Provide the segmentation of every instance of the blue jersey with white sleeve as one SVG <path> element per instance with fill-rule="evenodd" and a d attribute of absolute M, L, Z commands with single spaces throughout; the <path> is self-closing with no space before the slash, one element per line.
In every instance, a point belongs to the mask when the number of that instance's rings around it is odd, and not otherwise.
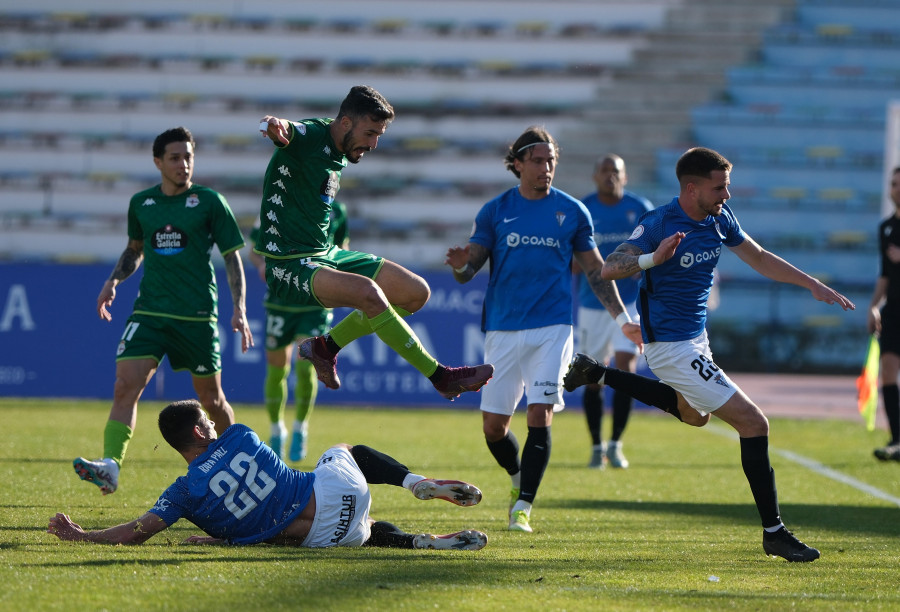
<path fill-rule="evenodd" d="M 601 256 L 605 259 L 623 242 L 628 239 L 640 218 L 653 207 L 650 201 L 626 190 L 622 199 L 614 205 L 608 205 L 600 202 L 595 191 L 581 200 L 592 216 L 594 228 L 594 239 Z M 606 310 L 591 288 L 583 274 L 576 276 L 578 288 L 578 303 L 581 307 Z M 616 285 L 623 303 L 627 305 L 636 301 L 638 293 L 638 276 L 617 280 Z"/>
<path fill-rule="evenodd" d="M 580 201 L 553 187 L 546 196 L 538 200 L 528 200 L 521 195 L 518 187 L 514 187 L 485 204 L 476 216 L 475 227 L 470 241 L 490 250 L 490 276 L 484 302 L 482 329 L 486 331 L 514 331 L 560 324 L 573 325 L 573 303 L 570 268 L 573 252 L 595 249 L 590 213 Z"/>
<path fill-rule="evenodd" d="M 313 489 L 314 474 L 292 470 L 267 446 L 263 444 L 255 432 L 244 424 L 236 424 L 231 426 L 196 459 L 189 464 L 187 474 L 178 478 L 160 497 L 150 512 L 160 517 L 167 525 L 171 525 L 181 518 L 185 518 L 213 537 L 224 539 L 233 544 L 255 544 L 274 537 L 286 528 L 308 503 Z"/>
<path fill-rule="evenodd" d="M 700 221 L 695 221 L 684 214 L 677 197 L 669 203 L 645 214 L 627 242 L 647 253 L 655 251 L 663 239 L 677 232 L 686 233 L 673 257 L 662 264 L 643 271 L 639 285 L 638 308 L 644 342 L 689 340 L 700 335 L 705 329 L 707 313 L 707 301 L 713 282 L 713 275 L 724 245 L 730 247 L 739 246 L 746 238 L 732 210 L 725 204 L 719 216 L 708 216 Z"/>

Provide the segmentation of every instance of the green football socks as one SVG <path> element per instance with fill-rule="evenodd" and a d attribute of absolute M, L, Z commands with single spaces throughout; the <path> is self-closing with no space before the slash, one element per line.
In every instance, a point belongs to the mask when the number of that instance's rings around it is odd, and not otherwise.
<path fill-rule="evenodd" d="M 107 421 L 104 432 L 104 457 L 113 459 L 119 467 L 121 467 L 127 448 L 129 442 L 133 435 L 133 431 L 131 427 L 118 421 L 111 419 Z"/>

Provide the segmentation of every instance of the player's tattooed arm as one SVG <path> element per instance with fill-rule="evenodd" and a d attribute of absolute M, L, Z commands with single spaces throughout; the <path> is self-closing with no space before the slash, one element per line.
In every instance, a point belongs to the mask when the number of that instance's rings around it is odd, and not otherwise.
<path fill-rule="evenodd" d="M 598 267 L 585 273 L 586 277 L 592 290 L 606 309 L 610 315 L 614 318 L 623 312 L 625 312 L 625 308 L 614 282 L 610 280 L 604 280 L 601 276 L 601 268 Z"/>
<path fill-rule="evenodd" d="M 454 276 L 459 283 L 465 283 L 472 279 L 488 259 L 490 254 L 489 250 L 478 244 L 469 242 L 465 247 L 454 246 L 448 249 L 445 264 L 449 265 L 454 270 Z"/>
<path fill-rule="evenodd" d="M 246 286 L 244 272 L 241 258 L 237 249 L 224 255 L 226 274 L 235 309 L 245 312 L 246 306 Z"/>
<path fill-rule="evenodd" d="M 120 282 L 131 276 L 137 269 L 140 265 L 143 259 L 143 241 L 130 239 L 127 246 L 121 255 L 109 278 L 110 281 Z"/>
<path fill-rule="evenodd" d="M 482 268 L 487 261 L 490 255 L 490 251 L 482 245 L 470 242 L 468 246 L 469 248 L 469 256 L 468 261 L 472 276 L 474 276 L 476 272 Z"/>
<path fill-rule="evenodd" d="M 602 267 L 602 278 L 609 280 L 615 280 L 627 278 L 641 272 L 638 257 L 644 253 L 636 246 L 626 243 L 624 243 L 618 246 L 615 251 L 608 255 Z"/>

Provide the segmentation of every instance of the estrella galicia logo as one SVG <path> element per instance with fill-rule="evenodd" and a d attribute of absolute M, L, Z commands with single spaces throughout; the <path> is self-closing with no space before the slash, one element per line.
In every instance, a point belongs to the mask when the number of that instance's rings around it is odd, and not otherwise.
<path fill-rule="evenodd" d="M 151 248 L 157 253 L 161 255 L 174 255 L 183 251 L 187 245 L 187 240 L 186 233 L 182 230 L 170 224 L 154 232 L 151 239 Z"/>
<path fill-rule="evenodd" d="M 339 181 L 339 175 L 335 172 L 329 172 L 328 176 L 321 186 L 321 197 L 323 202 L 327 204 L 331 204 L 335 198 L 340 186 Z"/>

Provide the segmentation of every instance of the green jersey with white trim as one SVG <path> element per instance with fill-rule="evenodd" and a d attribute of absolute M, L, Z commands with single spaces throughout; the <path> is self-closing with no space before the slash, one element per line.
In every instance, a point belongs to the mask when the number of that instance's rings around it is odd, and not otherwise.
<path fill-rule="evenodd" d="M 243 237 L 232 211 L 223 196 L 209 188 L 195 184 L 188 191 L 174 196 L 166 196 L 158 185 L 135 194 L 130 201 L 128 215 L 128 235 L 130 239 L 143 241 L 144 270 L 139 293 L 134 304 L 134 313 L 192 320 L 213 321 L 217 319 L 217 285 L 210 255 L 214 244 L 223 255 L 244 247 Z"/>
<path fill-rule="evenodd" d="M 334 119 L 320 118 L 292 122 L 293 129 L 290 142 L 283 146 L 276 146 L 266 171 L 260 213 L 260 238 L 254 250 L 262 256 L 277 259 L 297 258 L 324 251 L 333 245 L 330 229 L 332 205 L 339 189 L 341 172 L 348 163 L 343 153 L 339 152 L 330 134 L 329 127 Z"/>
<path fill-rule="evenodd" d="M 349 241 L 349 233 L 346 207 L 341 201 L 333 200 L 330 216 L 329 239 L 339 247 L 344 248 Z M 322 310 L 319 306 L 298 306 L 291 301 L 272 297 L 267 289 L 264 301 L 264 306 L 271 309 L 299 312 Z M 260 228 L 261 222 L 258 218 L 250 234 L 250 240 L 255 249 L 260 248 L 261 233 Z"/>

